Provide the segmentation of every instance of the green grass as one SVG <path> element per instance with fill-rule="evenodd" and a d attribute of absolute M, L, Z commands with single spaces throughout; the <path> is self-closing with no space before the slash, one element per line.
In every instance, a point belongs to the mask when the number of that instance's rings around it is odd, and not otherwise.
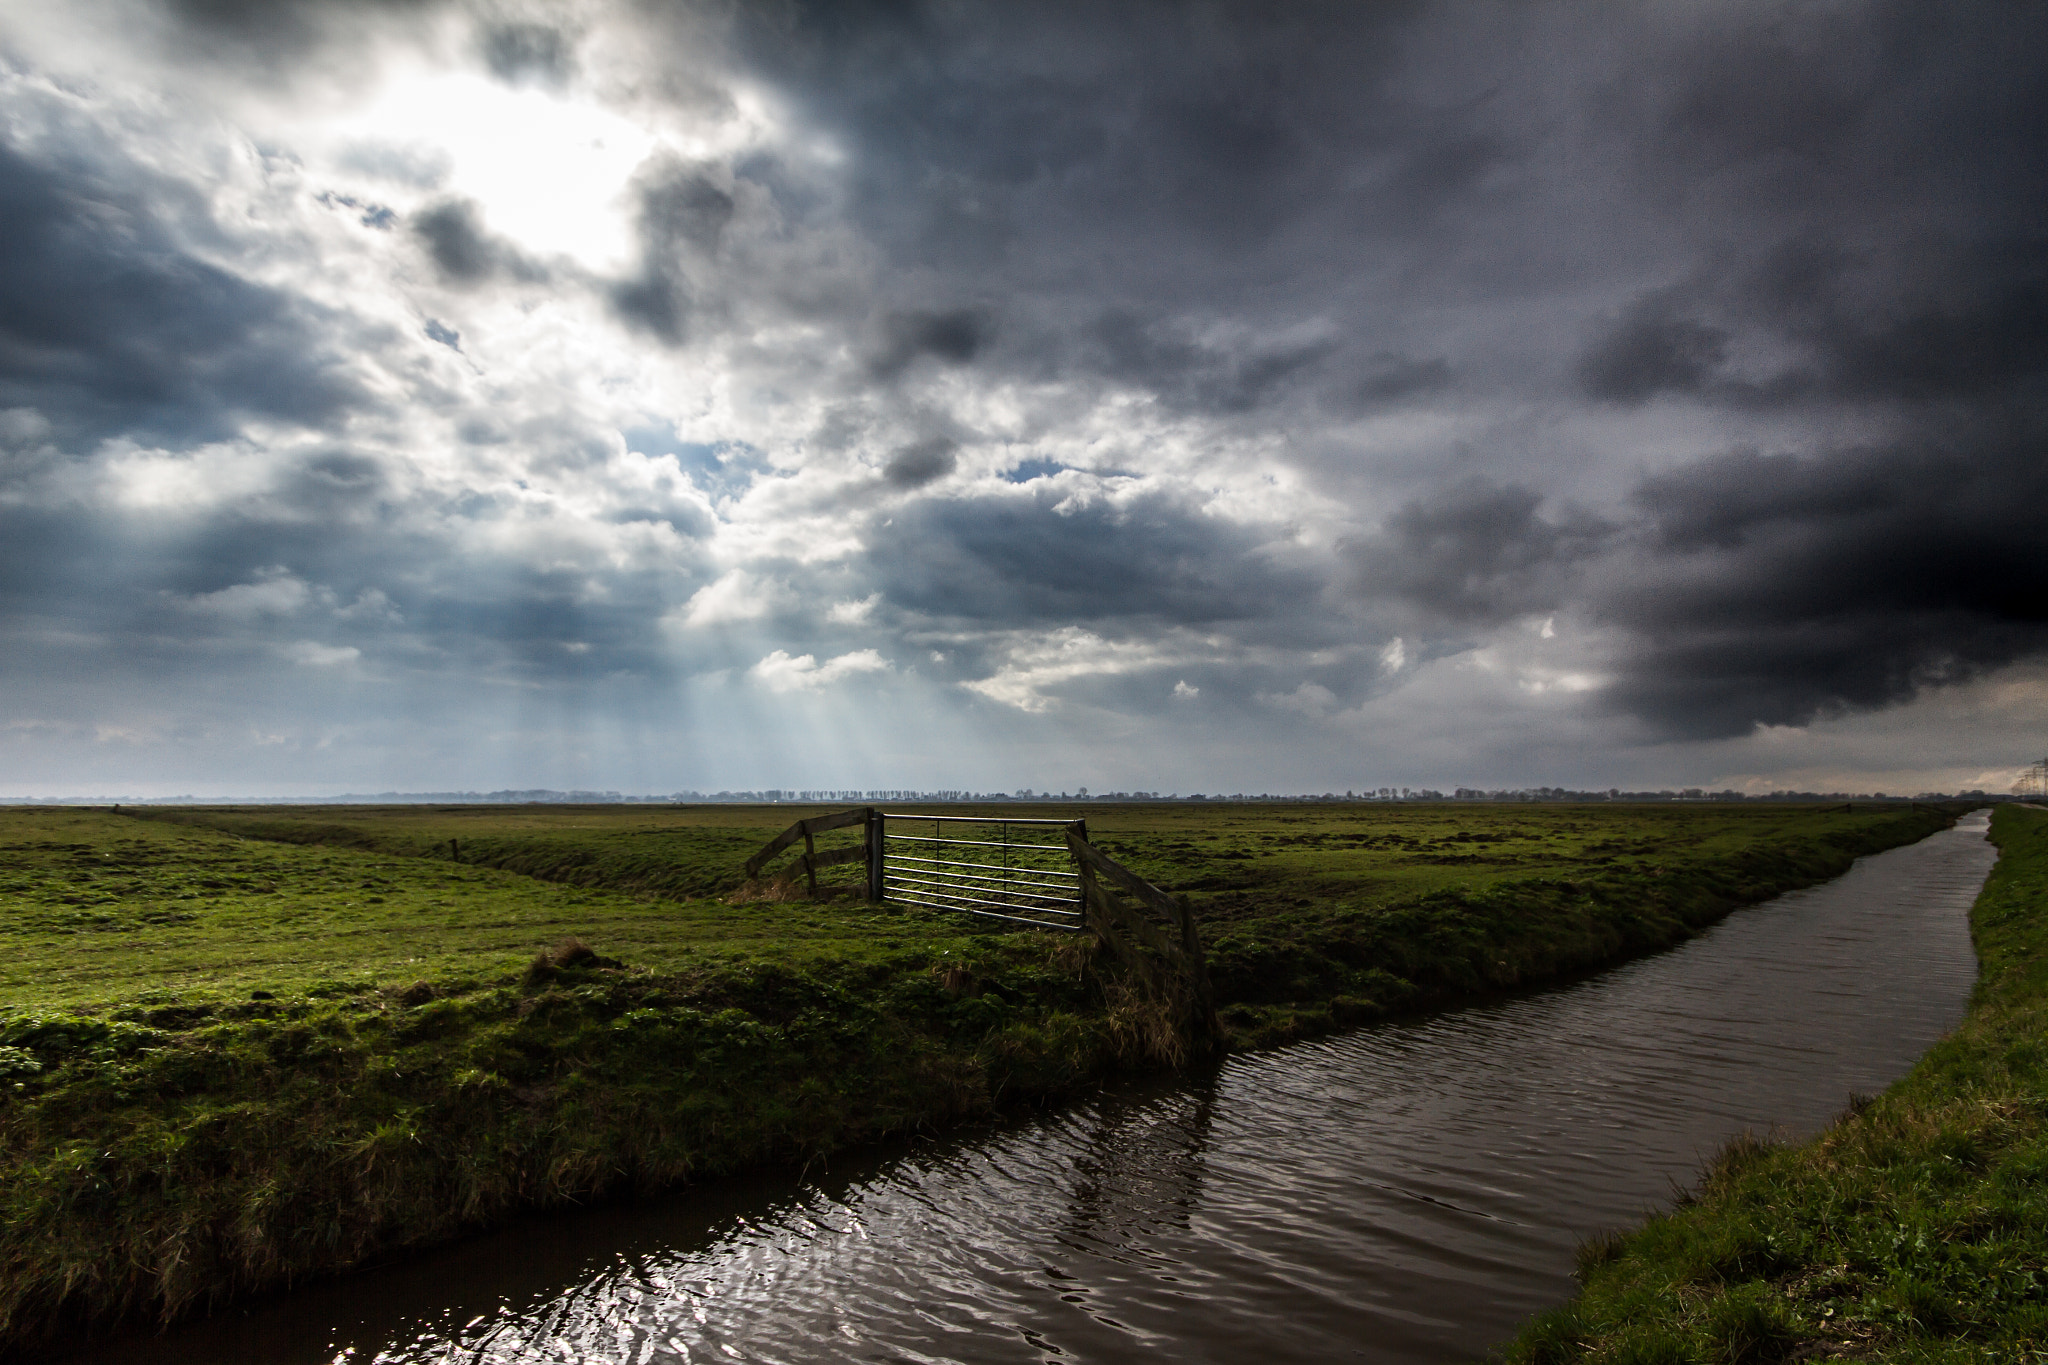
<path fill-rule="evenodd" d="M 1582 1250 L 1579 1298 L 1531 1323 L 1504 1352 L 1512 1362 L 1729 1362 L 1829 1358 L 1922 1362 L 2048 1362 L 2048 812 L 2005 805 L 1991 826 L 2002 855 L 1971 916 L 1981 972 L 1965 1022 L 1884 1095 L 1846 1115 L 1810 1143 L 1782 1147 L 1747 1136 L 1725 1148 L 1681 1207 L 1624 1236 L 1601 1239 Z"/>
<path fill-rule="evenodd" d="M 552 882 L 490 867 L 333 846 L 272 843 L 181 823 L 131 819 L 96 811 L 0 809 L 1 1000 L 6 1008 L 116 1005 L 152 993 L 229 1000 L 259 989 L 281 995 L 410 983 L 419 979 L 499 980 L 518 975 L 539 949 L 573 933 L 637 967 L 662 971 L 751 959 L 802 962 L 817 956 L 873 958 L 915 943 L 981 938 L 974 923 L 949 917 L 808 902 L 732 905 L 714 899 L 662 900 L 598 885 Z M 743 859 L 761 839 L 741 839 Z M 729 865 L 722 879 L 727 888 L 738 881 Z"/>
<path fill-rule="evenodd" d="M 1097 845 L 1167 891 L 1188 895 L 1207 942 L 1227 1025 L 1239 1046 L 1274 1042 L 1400 1010 L 1580 970 L 1675 943 L 1737 906 L 1839 874 L 1853 858 L 1933 831 L 1955 813 L 1894 807 L 1590 806 L 1103 804 L 1022 807 L 1033 818 L 1084 818 Z M 743 860 L 804 810 L 787 807 L 407 807 L 150 809 L 148 821 L 391 858 L 497 869 L 571 886 L 676 901 L 692 911 L 647 911 L 644 925 L 619 925 L 635 961 L 664 962 L 680 934 L 704 947 L 761 936 L 755 912 L 701 912 L 701 898 L 733 889 Z M 586 913 L 604 915 L 602 934 L 633 913 L 617 902 L 593 900 Z M 851 888 L 861 873 L 851 866 L 828 874 L 838 887 Z M 858 841 L 851 829 L 821 837 L 821 849 Z M 829 937 L 839 911 L 811 923 Z M 698 936 L 692 915 L 720 916 Z"/>
<path fill-rule="evenodd" d="M 1168 1057 L 1153 1011 L 1085 939 L 839 899 L 727 902 L 742 860 L 801 811 L 779 808 L 440 808 L 410 807 L 307 810 L 0 811 L 0 1353 L 141 1316 L 174 1317 L 226 1298 L 486 1226 L 519 1210 L 670 1186 L 1056 1095 Z M 1883 810 L 1208 806 L 1086 807 L 1097 842 L 1196 905 L 1234 1044 L 1253 1045 L 1609 961 L 1676 941 L 1740 903 L 1840 872 L 1853 857 L 1939 828 L 1942 812 Z"/>
<path fill-rule="evenodd" d="M 1022 807 L 911 808 L 946 814 L 1020 814 L 1035 818 L 1086 819 L 1095 843 L 1161 887 L 1189 894 L 1206 920 L 1222 922 L 1321 904 L 1384 901 L 1526 877 L 1624 875 L 1741 852 L 1764 840 L 1810 841 L 1859 832 L 1899 815 L 1899 808 L 1713 805 L 1630 806 L 1150 803 L 1062 805 L 1045 803 Z M 173 821 L 260 838 L 435 859 L 449 859 L 452 839 L 464 863 L 500 868 L 547 880 L 681 899 L 729 892 L 745 859 L 792 820 L 820 808 L 777 806 L 636 806 L 142 808 L 151 821 Z M 820 848 L 856 843 L 857 830 L 821 836 Z"/>

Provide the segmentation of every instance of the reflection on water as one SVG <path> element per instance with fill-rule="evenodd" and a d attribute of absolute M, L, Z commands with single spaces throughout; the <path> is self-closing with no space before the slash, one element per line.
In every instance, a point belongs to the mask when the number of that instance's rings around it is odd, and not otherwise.
<path fill-rule="evenodd" d="M 1881 1089 L 1959 1017 L 1974 971 L 1965 914 L 1993 858 L 1980 815 L 1921 844 L 1866 859 L 1839 881 L 1741 912 L 1698 941 L 1560 990 L 1233 1059 L 1207 1077 L 1116 1088 L 1040 1117 L 837 1162 L 825 1174 L 729 1182 L 650 1204 L 538 1221 L 400 1265 L 317 1286 L 171 1335 L 94 1352 L 96 1362 L 301 1362 L 1112 1361 L 1150 1355 L 1182 1361 L 1435 1361 L 1477 1354 L 1567 1292 L 1575 1242 L 1665 1201 L 1708 1151 L 1742 1128 L 1812 1131 L 1853 1092 Z"/>

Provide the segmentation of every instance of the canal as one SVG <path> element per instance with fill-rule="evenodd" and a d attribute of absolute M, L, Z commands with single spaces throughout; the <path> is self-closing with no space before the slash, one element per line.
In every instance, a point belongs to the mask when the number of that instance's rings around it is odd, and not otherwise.
<path fill-rule="evenodd" d="M 1147 1358 L 1257 1365 L 1302 1361 L 1434 1362 L 1479 1356 L 1531 1314 L 1568 1296 L 1576 1243 L 1668 1203 L 1713 1149 L 1742 1130 L 1811 1134 L 1858 1093 L 1881 1090 L 1960 1017 L 1975 971 L 1966 914 L 1995 857 L 1980 813 L 1918 844 L 1866 858 L 1836 881 L 1741 911 L 1691 943 L 1569 985 L 1229 1060 L 1203 1075 L 1116 1087 L 1034 1117 L 907 1142 L 785 1175 L 717 1183 L 655 1202 L 526 1221 L 488 1237 L 252 1304 L 161 1337 L 111 1345 L 80 1358 L 98 1365 L 234 1361 L 315 1362 L 1075 1362 Z"/>

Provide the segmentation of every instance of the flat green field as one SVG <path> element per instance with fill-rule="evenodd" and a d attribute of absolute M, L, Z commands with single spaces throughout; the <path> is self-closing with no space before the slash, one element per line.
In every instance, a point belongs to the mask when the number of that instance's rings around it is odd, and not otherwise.
<path fill-rule="evenodd" d="M 257 988 L 281 995 L 446 978 L 500 979 L 568 933 L 631 966 L 666 971 L 711 957 L 796 957 L 853 951 L 872 940 L 987 937 L 988 923 L 831 901 L 727 904 L 746 858 L 789 822 L 816 809 L 784 807 L 394 807 L 147 809 L 145 818 L 86 809 L 0 807 L 0 1007 L 121 1002 L 152 991 L 237 997 Z M 1508 880 L 1607 881 L 1690 873 L 1707 863 L 1857 837 L 1896 808 L 1705 806 L 1226 805 L 1217 803 L 1005 807 L 1009 815 L 1085 819 L 1097 845 L 1167 891 L 1187 894 L 1209 936 L 1228 944 L 1237 930 L 1295 928 L 1441 892 L 1477 892 Z M 855 840 L 852 831 L 822 837 L 821 847 Z M 948 815 L 1005 812 L 946 806 Z M 858 869 L 839 869 L 839 886 L 847 888 Z"/>
<path fill-rule="evenodd" d="M 137 1317 L 163 1317 L 485 1226 L 518 1212 L 814 1157 L 858 1141 L 1067 1094 L 1121 1069 L 1178 1064 L 1202 1043 L 1093 938 L 863 902 L 848 886 L 815 902 L 778 885 L 740 887 L 742 862 L 804 810 L 788 807 L 408 808 L 0 809 L 0 1359 Z M 1853 859 L 1942 828 L 1954 811 L 1899 808 L 1092 804 L 1070 812 L 1033 805 L 1011 815 L 1085 817 L 1094 843 L 1195 908 L 1227 1045 L 1249 1047 L 1588 969 L 1676 943 L 1740 905 L 1839 874 Z"/>
<path fill-rule="evenodd" d="M 541 879 L 491 866 L 454 863 L 431 839 L 420 846 L 439 857 L 419 857 L 369 848 L 278 843 L 180 822 L 136 819 L 93 810 L 0 809 L 0 1010 L 57 1006 L 75 1008 L 157 1000 L 244 999 L 259 989 L 277 996 L 334 996 L 428 979 L 444 985 L 514 979 L 536 954 L 566 935 L 580 935 L 608 957 L 666 972 L 704 963 L 766 956 L 799 964 L 817 953 L 887 955 L 907 937 L 919 943 L 979 933 L 978 924 L 920 913 L 802 902 L 732 905 L 713 898 L 658 899 L 648 892 Z M 530 815 L 536 845 L 551 852 L 583 835 L 577 826 L 567 835 Z M 736 864 L 766 838 L 745 832 L 721 880 L 737 884 Z M 596 845 L 638 833 L 614 818 L 587 837 Z M 714 828 L 703 841 L 717 858 L 736 832 Z M 665 830 L 666 840 L 705 858 L 704 846 Z M 413 829 L 385 816 L 399 847 Z"/>
<path fill-rule="evenodd" d="M 279 996 L 502 981 L 566 934 L 635 969 L 658 972 L 760 959 L 808 970 L 827 958 L 887 959 L 907 948 L 960 955 L 1015 937 L 990 922 L 859 904 L 856 867 L 834 869 L 836 898 L 729 903 L 747 857 L 809 807 L 442 807 L 396 806 L 0 810 L 0 1008 L 113 1006 L 149 997 L 222 1001 L 260 990 Z M 1097 845 L 1167 891 L 1188 895 L 1208 942 L 1228 1022 L 1244 1042 L 1262 1042 L 1339 1023 L 1442 994 L 1499 987 L 1663 944 L 1733 905 L 1833 874 L 1881 828 L 1942 817 L 1897 807 L 1152 804 L 943 809 L 945 813 L 1085 819 Z M 821 848 L 856 841 L 855 830 L 822 836 Z M 1587 905 L 1606 915 L 1588 937 Z"/>

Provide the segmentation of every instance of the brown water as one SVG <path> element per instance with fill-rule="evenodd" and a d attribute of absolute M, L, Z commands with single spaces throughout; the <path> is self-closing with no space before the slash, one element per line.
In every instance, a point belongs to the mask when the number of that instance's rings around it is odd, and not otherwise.
<path fill-rule="evenodd" d="M 1158 1359 L 1192 1362 L 1433 1362 L 1480 1355 L 1533 1313 L 1568 1296 L 1575 1243 L 1666 1203 L 1712 1149 L 1742 1129 L 1812 1132 L 1857 1093 L 1882 1089 L 1959 1018 L 1974 972 L 1966 913 L 1994 858 L 1981 814 L 1916 845 L 1864 859 L 1838 881 L 1739 912 L 1699 940 L 1560 989 L 1234 1059 L 1202 1078 L 1116 1088 L 1036 1118 L 897 1147 L 794 1176 L 723 1183 L 652 1203 L 535 1221 L 397 1266 L 311 1287 L 171 1334 L 94 1352 L 94 1362 L 408 1362 L 1053 1362 Z"/>

